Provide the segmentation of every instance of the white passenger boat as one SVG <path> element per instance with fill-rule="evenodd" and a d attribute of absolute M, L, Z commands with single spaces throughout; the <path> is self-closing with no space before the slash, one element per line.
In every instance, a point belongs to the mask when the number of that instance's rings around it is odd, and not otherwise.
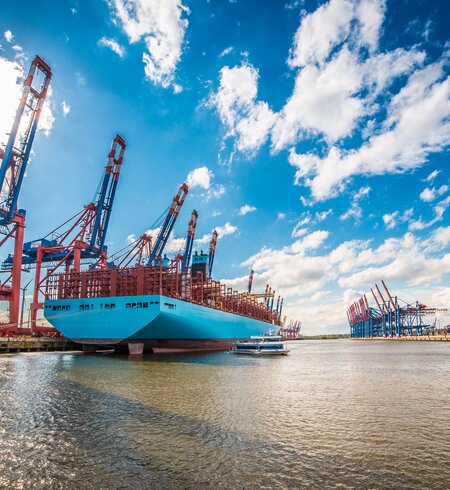
<path fill-rule="evenodd" d="M 286 355 L 291 351 L 285 347 L 282 336 L 252 336 L 248 341 L 236 342 L 230 350 L 231 353 L 238 354 L 242 354 L 258 356 L 269 355 Z"/>

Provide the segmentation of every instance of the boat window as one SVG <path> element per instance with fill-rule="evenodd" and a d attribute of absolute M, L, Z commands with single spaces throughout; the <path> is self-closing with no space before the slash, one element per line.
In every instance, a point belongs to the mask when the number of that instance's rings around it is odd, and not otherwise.
<path fill-rule="evenodd" d="M 136 307 L 136 303 L 132 303 L 132 308 L 135 309 Z"/>
<path fill-rule="evenodd" d="M 70 310 L 71 306 L 69 305 L 67 305 L 66 308 L 66 310 Z"/>
<path fill-rule="evenodd" d="M 110 307 L 110 305 L 109 304 L 105 304 L 105 309 L 109 309 Z"/>
<path fill-rule="evenodd" d="M 154 304 L 159 304 L 159 302 L 157 301 L 155 301 Z"/>
<path fill-rule="evenodd" d="M 142 303 L 138 302 L 140 303 L 137 303 L 137 308 L 142 308 Z"/>
<path fill-rule="evenodd" d="M 56 306 L 53 306 L 52 309 L 55 310 L 56 310 Z"/>
<path fill-rule="evenodd" d="M 143 308 L 148 308 L 148 302 L 144 302 L 143 304 Z"/>
<path fill-rule="evenodd" d="M 126 303 L 126 308 L 131 308 L 131 304 L 130 303 Z"/>
<path fill-rule="evenodd" d="M 110 304 L 110 308 L 113 309 L 115 309 L 115 304 Z"/>

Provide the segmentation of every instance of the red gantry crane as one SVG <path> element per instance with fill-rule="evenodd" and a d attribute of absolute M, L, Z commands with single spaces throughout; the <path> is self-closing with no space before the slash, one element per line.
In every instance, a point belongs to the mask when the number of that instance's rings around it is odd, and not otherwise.
<path fill-rule="evenodd" d="M 170 206 L 156 220 L 151 227 L 152 230 L 161 226 L 161 228 L 155 240 L 147 231 L 137 239 L 133 241 L 111 256 L 107 266 L 110 268 L 124 268 L 136 266 L 148 266 L 153 265 L 161 257 L 163 253 L 171 232 L 180 212 L 186 198 L 188 191 L 187 185 L 183 183 L 180 187 Z M 189 225 L 188 236 L 192 236 L 192 242 L 194 237 L 198 214 L 194 209 Z M 189 246 L 188 239 L 185 247 Z M 155 241 L 155 245 L 153 248 L 153 241 Z M 189 248 L 192 250 L 192 243 Z"/>
<path fill-rule="evenodd" d="M 197 226 L 198 214 L 196 210 L 193 210 L 191 216 L 188 227 L 184 252 L 183 253 L 183 257 L 181 267 L 181 272 L 185 273 L 191 262 L 192 250 Z"/>
<path fill-rule="evenodd" d="M 188 193 L 188 187 L 184 182 L 180 187 L 174 199 L 164 222 L 162 226 L 148 260 L 147 265 L 153 265 L 156 260 L 162 260 L 163 252 L 175 223 L 181 210 Z"/>
<path fill-rule="evenodd" d="M 216 249 L 217 244 L 218 234 L 217 230 L 214 230 L 212 234 L 212 238 L 211 238 L 209 250 L 208 265 L 208 277 L 212 277 L 212 273 L 215 255 Z"/>
<path fill-rule="evenodd" d="M 31 305 L 31 322 L 32 332 L 36 330 L 37 311 L 44 306 L 40 301 L 41 288 L 49 276 L 53 275 L 61 266 L 65 265 L 67 270 L 72 266 L 75 272 L 80 272 L 82 260 L 91 264 L 93 260 L 100 258 L 100 267 L 106 267 L 106 253 L 105 240 L 126 146 L 124 139 L 117 134 L 113 141 L 101 182 L 95 201 L 89 203 L 78 213 L 42 238 L 25 243 L 22 257 L 20 254 L 9 258 L 2 264 L 2 268 L 15 267 L 16 257 L 20 257 L 24 265 L 35 265 L 35 271 L 33 301 Z M 41 279 L 41 270 L 45 264 L 49 269 L 45 277 Z"/>
<path fill-rule="evenodd" d="M 32 63 L 27 76 L 23 84 L 22 95 L 5 149 L 0 151 L 2 162 L 0 169 L 0 231 L 4 236 L 0 241 L 0 248 L 10 239 L 14 239 L 14 261 L 8 270 L 9 276 L 0 283 L 0 300 L 9 301 L 9 320 L 6 325 L 0 326 L 0 334 L 13 335 L 18 333 L 19 325 L 20 283 L 22 267 L 22 249 L 24 236 L 25 216 L 25 211 L 17 208 L 19 195 L 44 103 L 52 76 L 51 67 L 41 58 L 37 55 Z"/>

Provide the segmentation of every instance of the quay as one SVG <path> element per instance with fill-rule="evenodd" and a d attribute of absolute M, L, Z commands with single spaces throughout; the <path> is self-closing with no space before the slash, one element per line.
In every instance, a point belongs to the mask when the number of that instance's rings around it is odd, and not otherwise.
<path fill-rule="evenodd" d="M 4 353 L 19 352 L 57 351 L 82 350 L 80 344 L 77 344 L 66 338 L 57 338 L 55 339 L 51 338 L 15 337 L 17 338 L 9 337 L 0 337 L 0 354 Z"/>
<path fill-rule="evenodd" d="M 411 336 L 389 337 L 354 337 L 353 340 L 376 340 L 399 341 L 429 341 L 446 342 L 444 341 L 450 342 L 450 335 L 420 335 L 416 336 Z"/>

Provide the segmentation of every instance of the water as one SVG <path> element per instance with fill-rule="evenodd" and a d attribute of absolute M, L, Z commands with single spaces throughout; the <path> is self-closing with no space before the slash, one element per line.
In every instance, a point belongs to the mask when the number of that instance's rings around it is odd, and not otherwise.
<path fill-rule="evenodd" d="M 437 343 L 347 341 L 306 341 L 294 345 L 290 357 L 252 358 L 224 353 L 135 358 L 100 354 L 43 353 L 0 356 L 0 488 L 9 488 L 329 488 L 449 488 L 450 439 L 449 344 Z"/>

